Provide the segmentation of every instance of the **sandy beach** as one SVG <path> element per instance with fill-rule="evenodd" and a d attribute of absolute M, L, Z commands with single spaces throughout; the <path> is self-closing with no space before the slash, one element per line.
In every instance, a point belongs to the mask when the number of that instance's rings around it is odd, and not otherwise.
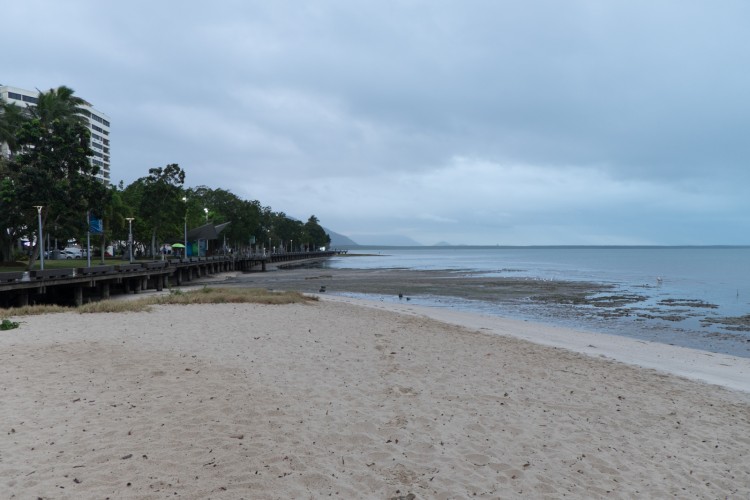
<path fill-rule="evenodd" d="M 0 332 L 0 487 L 4 498 L 343 498 L 636 498 L 747 498 L 750 494 L 750 393 L 619 362 L 594 349 L 587 354 L 512 337 L 534 331 L 539 339 L 561 334 L 549 327 L 494 318 L 490 324 L 473 323 L 462 317 L 429 318 L 417 307 L 393 312 L 390 306 L 327 297 L 315 303 L 278 306 L 238 304 L 156 307 L 152 312 L 82 315 L 73 312 L 21 318 L 21 328 Z M 729 374 L 747 369 L 747 360 L 737 359 Z M 686 353 L 676 349 L 671 359 L 683 359 Z"/>

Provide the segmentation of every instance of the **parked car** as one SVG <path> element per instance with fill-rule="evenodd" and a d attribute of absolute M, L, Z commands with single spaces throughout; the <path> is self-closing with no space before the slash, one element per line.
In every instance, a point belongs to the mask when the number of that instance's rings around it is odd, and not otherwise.
<path fill-rule="evenodd" d="M 60 252 L 60 258 L 65 259 L 78 259 L 84 257 L 80 249 L 74 248 L 66 248 Z"/>

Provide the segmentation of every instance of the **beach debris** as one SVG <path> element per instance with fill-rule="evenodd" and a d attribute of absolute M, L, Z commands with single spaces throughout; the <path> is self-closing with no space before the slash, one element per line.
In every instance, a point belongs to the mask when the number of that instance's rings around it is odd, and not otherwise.
<path fill-rule="evenodd" d="M 466 457 L 467 461 L 472 464 L 479 467 L 486 466 L 491 462 L 490 457 L 482 454 L 473 454 Z"/>
<path fill-rule="evenodd" d="M 244 434 L 232 434 L 228 437 L 235 439 L 240 439 L 238 440 L 244 439 Z"/>
<path fill-rule="evenodd" d="M 325 285 L 321 285 L 319 291 L 321 293 L 325 293 L 326 291 L 326 287 Z"/>
<path fill-rule="evenodd" d="M 407 495 L 398 495 L 390 498 L 389 500 L 414 500 L 416 499 L 416 495 L 412 493 L 408 493 Z M 397 493 L 401 493 L 398 490 Z"/>
<path fill-rule="evenodd" d="M 122 460 L 128 459 L 132 458 L 133 455 L 132 454 L 128 454 L 126 455 L 121 457 Z"/>

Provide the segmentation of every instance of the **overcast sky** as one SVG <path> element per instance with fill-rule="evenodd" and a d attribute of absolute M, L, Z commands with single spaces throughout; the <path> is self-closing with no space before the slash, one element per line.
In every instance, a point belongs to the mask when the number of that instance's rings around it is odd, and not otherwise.
<path fill-rule="evenodd" d="M 112 119 L 112 181 L 129 183 L 147 174 L 147 169 L 177 162 L 187 173 L 187 185 L 226 189 L 300 219 L 316 215 L 324 226 L 366 244 L 378 235 L 405 236 L 427 245 L 442 241 L 454 244 L 750 244 L 750 3 L 746 0 L 513 0 L 482 0 L 180 1 L 28 0 L 2 3 L 0 84 L 44 90 L 66 84 Z"/>

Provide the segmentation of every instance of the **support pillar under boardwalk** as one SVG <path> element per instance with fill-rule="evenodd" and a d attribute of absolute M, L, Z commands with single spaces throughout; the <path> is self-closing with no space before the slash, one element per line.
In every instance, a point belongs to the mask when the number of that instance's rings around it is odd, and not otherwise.
<path fill-rule="evenodd" d="M 16 306 L 19 307 L 23 307 L 28 305 L 29 303 L 29 297 L 28 293 L 24 292 L 17 295 L 16 300 Z"/>
<path fill-rule="evenodd" d="M 165 277 L 162 275 L 160 275 L 156 277 L 156 290 L 158 291 L 162 291 L 163 289 L 164 281 Z"/>
<path fill-rule="evenodd" d="M 110 298 L 110 286 L 108 282 L 103 282 L 99 284 L 100 288 L 100 293 L 102 300 L 106 300 Z"/>
<path fill-rule="evenodd" d="M 81 286 L 76 286 L 74 289 L 74 302 L 76 307 L 82 306 L 83 302 L 83 287 Z"/>

